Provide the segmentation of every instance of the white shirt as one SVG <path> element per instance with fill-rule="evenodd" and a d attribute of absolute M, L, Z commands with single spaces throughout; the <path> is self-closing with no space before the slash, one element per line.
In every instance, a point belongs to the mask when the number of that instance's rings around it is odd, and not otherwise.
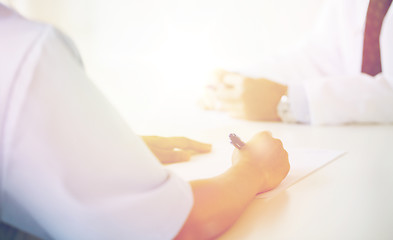
<path fill-rule="evenodd" d="M 0 4 L 0 168 L 1 172 L 0 185 L 0 212 L 1 220 L 44 239 L 171 239 L 177 234 L 186 219 L 193 204 L 192 192 L 189 184 L 163 168 L 139 137 L 134 134 L 118 114 L 91 82 L 87 78 L 77 53 L 66 37 L 50 26 L 28 21 L 6 7 Z"/>
<path fill-rule="evenodd" d="M 382 73 L 374 77 L 361 73 L 364 31 L 369 0 L 334 0 L 328 1 L 311 37 L 299 48 L 291 54 L 280 57 L 265 71 L 264 76 L 289 85 L 288 95 L 291 108 L 296 119 L 300 122 L 310 122 L 314 124 L 338 124 L 356 122 L 365 122 L 386 123 L 393 122 L 393 7 L 391 6 L 384 19 L 381 31 L 380 40 Z"/>

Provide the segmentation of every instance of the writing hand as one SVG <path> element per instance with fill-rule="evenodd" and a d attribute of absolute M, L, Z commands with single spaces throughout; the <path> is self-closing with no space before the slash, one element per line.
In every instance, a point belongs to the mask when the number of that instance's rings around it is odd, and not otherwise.
<path fill-rule="evenodd" d="M 288 155 L 280 140 L 272 137 L 270 132 L 260 132 L 253 137 L 241 150 L 235 148 L 232 160 L 234 165 L 241 164 L 244 168 L 248 168 L 250 173 L 254 175 L 256 180 L 255 181 L 259 183 L 259 192 L 264 192 L 275 188 L 285 178 L 289 171 L 290 167 L 288 159 Z"/>

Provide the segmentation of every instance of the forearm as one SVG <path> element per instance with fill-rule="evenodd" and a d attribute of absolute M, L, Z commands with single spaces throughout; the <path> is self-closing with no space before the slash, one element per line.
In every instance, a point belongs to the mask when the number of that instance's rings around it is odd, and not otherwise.
<path fill-rule="evenodd" d="M 176 239 L 210 239 L 219 235 L 229 228 L 238 218 L 247 206 L 254 198 L 260 188 L 260 184 L 261 180 L 257 177 L 260 175 L 254 171 L 256 170 L 242 163 L 238 163 L 222 175 L 213 178 L 195 181 L 191 182 L 194 195 L 194 205 L 187 220 Z"/>

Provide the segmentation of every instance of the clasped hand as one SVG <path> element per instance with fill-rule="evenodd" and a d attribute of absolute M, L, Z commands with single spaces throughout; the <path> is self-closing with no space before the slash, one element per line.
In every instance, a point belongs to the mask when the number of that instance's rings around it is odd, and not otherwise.
<path fill-rule="evenodd" d="M 212 83 L 207 86 L 206 89 L 205 94 L 202 100 L 202 104 L 205 109 L 225 111 L 230 113 L 231 116 L 251 120 L 274 121 L 279 121 L 280 119 L 277 112 L 277 106 L 281 98 L 287 92 L 287 86 L 274 82 L 264 78 L 251 78 L 235 73 L 229 72 L 222 70 L 217 70 L 214 75 Z"/>

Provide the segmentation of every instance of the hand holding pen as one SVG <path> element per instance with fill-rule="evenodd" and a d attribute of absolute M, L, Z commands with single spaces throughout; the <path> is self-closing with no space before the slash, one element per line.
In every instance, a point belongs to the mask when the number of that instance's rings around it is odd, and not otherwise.
<path fill-rule="evenodd" d="M 288 159 L 288 155 L 280 140 L 272 137 L 271 132 L 261 132 L 253 136 L 251 140 L 246 143 L 241 140 L 236 134 L 232 133 L 229 136 L 232 145 L 238 150 L 234 151 L 233 160 L 234 164 L 240 164 L 248 166 L 251 175 L 256 173 L 259 176 L 256 181 L 260 181 L 260 192 L 264 192 L 272 189 L 278 185 L 289 172 L 290 167 Z"/>

